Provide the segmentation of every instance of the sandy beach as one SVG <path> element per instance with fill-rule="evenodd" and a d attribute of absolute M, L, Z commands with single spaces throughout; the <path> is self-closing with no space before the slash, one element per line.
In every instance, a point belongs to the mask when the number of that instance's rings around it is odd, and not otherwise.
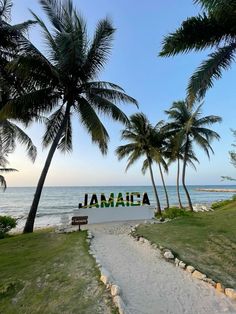
<path fill-rule="evenodd" d="M 217 192 L 215 193 L 219 192 L 232 193 L 236 193 L 236 189 L 211 189 L 199 188 L 197 189 L 196 190 L 196 191 L 209 192 Z"/>
<path fill-rule="evenodd" d="M 122 297 L 126 307 L 126 313 L 133 314 L 156 314 L 160 313 L 187 314 L 209 314 L 236 313 L 236 303 L 231 302 L 227 297 L 221 293 L 216 292 L 214 288 L 204 282 L 194 279 L 186 272 L 165 261 L 161 256 L 159 251 L 151 247 L 147 244 L 142 244 L 133 240 L 128 234 L 130 228 L 136 224 L 136 222 L 127 222 L 123 223 L 110 223 L 89 225 L 88 227 L 95 236 L 92 242 L 92 249 L 100 261 L 101 265 L 109 271 L 114 281 L 120 286 L 122 293 Z"/>

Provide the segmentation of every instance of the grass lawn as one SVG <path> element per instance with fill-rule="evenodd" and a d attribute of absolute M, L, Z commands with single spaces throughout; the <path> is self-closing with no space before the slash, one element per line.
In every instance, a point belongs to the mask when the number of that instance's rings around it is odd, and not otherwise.
<path fill-rule="evenodd" d="M 58 234 L 48 231 L 40 231 L 32 234 L 20 235 L 0 240 L 0 313 L 8 314 L 45 313 L 81 313 L 95 314 L 98 313 L 118 313 L 112 304 L 110 296 L 103 285 L 99 281 L 99 272 L 95 265 L 94 259 L 88 253 L 88 245 L 86 241 L 86 231 L 67 234 Z"/>
<path fill-rule="evenodd" d="M 236 288 L 236 201 L 212 212 L 196 213 L 193 216 L 179 217 L 165 224 L 143 225 L 139 226 L 136 233 L 143 236 L 153 242 L 162 246 L 170 249 L 181 259 L 206 274 L 211 278 L 222 283 L 227 287 Z"/>

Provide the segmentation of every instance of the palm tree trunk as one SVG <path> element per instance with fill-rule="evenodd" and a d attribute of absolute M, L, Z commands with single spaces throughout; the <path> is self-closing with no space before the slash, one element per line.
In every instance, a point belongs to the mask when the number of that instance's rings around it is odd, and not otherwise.
<path fill-rule="evenodd" d="M 193 211 L 193 208 L 191 199 L 189 193 L 185 184 L 186 167 L 187 163 L 188 143 L 189 145 L 188 137 L 186 141 L 186 142 L 184 158 L 183 163 L 182 181 L 183 187 L 184 189 L 188 200 L 190 211 Z"/>
<path fill-rule="evenodd" d="M 162 216 L 161 207 L 157 191 L 154 179 L 152 168 L 151 164 L 150 157 L 147 156 L 149 167 L 151 179 L 153 188 L 154 194 L 156 200 L 157 208 L 157 213 L 161 216 Z"/>
<path fill-rule="evenodd" d="M 181 200 L 179 187 L 179 183 L 180 169 L 180 161 L 178 157 L 177 162 L 177 193 L 179 205 L 180 210 L 181 209 L 183 209 L 183 206 Z"/>
<path fill-rule="evenodd" d="M 39 202 L 44 184 L 47 175 L 52 159 L 57 147 L 64 129 L 68 119 L 70 113 L 70 109 L 71 105 L 67 104 L 65 115 L 57 134 L 52 144 L 50 149 L 44 166 L 41 175 L 39 179 L 34 197 L 29 214 L 28 215 L 26 223 L 24 229 L 23 233 L 29 233 L 33 232 L 34 224 L 37 211 Z"/>
<path fill-rule="evenodd" d="M 166 205 L 166 209 L 169 209 L 169 199 L 165 183 L 163 174 L 160 163 L 158 163 L 160 173 L 163 186 L 165 194 L 167 206 Z"/>

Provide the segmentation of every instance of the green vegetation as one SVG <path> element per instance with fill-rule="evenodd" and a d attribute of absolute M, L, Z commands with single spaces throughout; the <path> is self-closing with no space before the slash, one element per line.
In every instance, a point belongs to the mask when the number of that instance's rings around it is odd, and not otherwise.
<path fill-rule="evenodd" d="M 236 200 L 236 195 L 233 195 L 232 199 L 224 200 L 212 203 L 211 207 L 212 209 L 216 209 L 221 208 L 229 204 L 231 204 L 235 202 Z"/>
<path fill-rule="evenodd" d="M 95 265 L 95 261 L 88 253 L 88 245 L 86 241 L 86 231 L 69 234 L 57 234 L 48 230 L 25 235 L 19 235 L 0 240 L 0 313 L 16 313 L 21 314 L 40 313 L 79 313 L 83 314 L 100 313 L 116 313 L 116 309 L 111 304 L 111 300 L 103 284 L 99 283 L 99 272 Z"/>
<path fill-rule="evenodd" d="M 0 239 L 4 238 L 6 236 L 7 232 L 9 232 L 11 229 L 16 227 L 16 219 L 9 216 L 0 216 Z"/>
<path fill-rule="evenodd" d="M 162 214 L 162 217 L 165 218 L 173 219 L 177 217 L 184 216 L 188 216 L 192 215 L 192 213 L 188 211 L 187 211 L 184 209 L 176 207 L 171 207 L 166 209 L 165 209 Z M 158 217 L 160 216 L 156 215 L 157 218 L 160 218 Z"/>
<path fill-rule="evenodd" d="M 213 212 L 195 213 L 187 217 L 180 217 L 164 224 L 144 225 L 139 226 L 136 233 L 143 236 L 153 242 L 164 247 L 171 249 L 177 256 L 188 264 L 192 265 L 199 270 L 215 280 L 221 282 L 226 286 L 236 288 L 236 204 L 236 200 L 229 204 Z"/>

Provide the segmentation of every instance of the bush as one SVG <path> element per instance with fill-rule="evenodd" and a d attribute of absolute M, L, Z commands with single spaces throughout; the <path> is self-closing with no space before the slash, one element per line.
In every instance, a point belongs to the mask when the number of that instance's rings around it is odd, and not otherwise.
<path fill-rule="evenodd" d="M 223 207 L 236 201 L 236 195 L 234 194 L 231 199 L 225 200 L 220 201 L 212 203 L 211 208 L 213 209 L 217 209 Z"/>
<path fill-rule="evenodd" d="M 0 239 L 5 237 L 7 233 L 8 232 L 13 228 L 15 228 L 17 223 L 16 224 L 16 219 L 9 216 L 0 216 Z"/>
<path fill-rule="evenodd" d="M 163 218 L 167 218 L 171 219 L 182 216 L 188 216 L 192 214 L 190 212 L 183 209 L 181 209 L 177 207 L 172 207 L 167 209 L 162 212 L 162 216 Z M 158 218 L 160 217 L 156 215 L 157 219 Z"/>

